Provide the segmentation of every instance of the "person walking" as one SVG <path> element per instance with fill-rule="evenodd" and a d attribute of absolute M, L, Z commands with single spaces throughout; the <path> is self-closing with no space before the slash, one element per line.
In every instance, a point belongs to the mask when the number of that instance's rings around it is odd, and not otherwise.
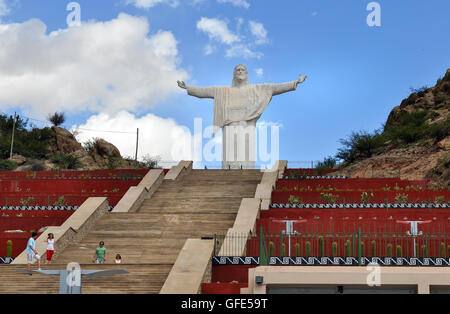
<path fill-rule="evenodd" d="M 31 270 L 31 263 L 36 259 L 38 263 L 38 270 L 41 270 L 40 265 L 40 257 L 37 250 L 36 249 L 36 244 L 35 240 L 36 240 L 38 236 L 36 232 L 33 232 L 27 243 L 26 254 L 27 252 L 27 268 L 29 272 L 30 275 L 32 275 Z"/>
<path fill-rule="evenodd" d="M 47 240 L 45 242 L 47 243 L 46 260 L 46 264 L 51 264 L 53 255 L 54 255 L 55 250 L 54 247 L 55 242 L 53 233 L 49 233 L 48 236 Z"/>
<path fill-rule="evenodd" d="M 104 243 L 102 240 L 99 244 L 99 247 L 96 248 L 94 258 L 93 263 L 100 264 L 101 264 L 105 263 L 106 259 L 106 248 L 104 247 Z"/>

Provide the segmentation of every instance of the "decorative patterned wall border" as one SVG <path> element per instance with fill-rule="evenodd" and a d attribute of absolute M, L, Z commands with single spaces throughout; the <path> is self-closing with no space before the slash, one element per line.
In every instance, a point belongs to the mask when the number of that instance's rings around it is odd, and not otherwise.
<path fill-rule="evenodd" d="M 285 180 L 293 180 L 312 179 L 346 179 L 350 177 L 345 176 L 295 176 L 283 175 L 282 179 Z"/>
<path fill-rule="evenodd" d="M 284 266 L 288 265 L 297 266 L 359 266 L 358 259 L 357 257 L 270 257 L 269 265 L 277 265 Z M 450 266 L 450 258 L 404 258 L 382 257 L 361 257 L 361 265 L 366 266 L 371 263 L 376 263 L 382 266 L 432 266 L 441 267 Z M 214 256 L 212 259 L 212 265 L 259 265 L 259 257 L 234 257 Z"/>
<path fill-rule="evenodd" d="M 11 263 L 14 259 L 15 258 L 9 257 L 0 257 L 0 264 L 7 264 Z"/>
<path fill-rule="evenodd" d="M 287 203 L 283 204 L 273 203 L 275 204 L 271 204 L 269 208 L 284 208 L 282 209 L 291 208 L 351 208 L 387 208 L 385 207 L 392 208 L 450 208 L 450 203 L 440 204 L 425 204 L 417 203 L 399 204 L 381 203 L 359 204 L 299 204 L 291 204 Z"/>
<path fill-rule="evenodd" d="M 81 206 L 0 206 L 0 210 L 17 210 L 15 211 L 22 210 L 76 210 Z M 115 206 L 109 206 L 109 211 L 113 210 Z"/>

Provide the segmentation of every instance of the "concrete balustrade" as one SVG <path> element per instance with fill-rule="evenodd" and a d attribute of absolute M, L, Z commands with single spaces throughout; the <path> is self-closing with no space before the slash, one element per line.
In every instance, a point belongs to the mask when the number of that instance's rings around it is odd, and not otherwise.
<path fill-rule="evenodd" d="M 49 233 L 53 233 L 55 237 L 55 250 L 54 259 L 71 243 L 82 240 L 87 234 L 91 228 L 101 216 L 108 212 L 108 202 L 106 197 L 90 197 L 60 226 L 49 226 L 36 240 L 36 249 L 41 257 L 41 262 L 45 261 L 46 251 L 46 240 Z M 11 263 L 19 265 L 27 264 L 27 258 L 26 247 L 25 250 Z"/>
<path fill-rule="evenodd" d="M 271 202 L 271 198 L 272 192 L 276 185 L 276 181 L 282 178 L 287 165 L 287 161 L 277 161 L 274 165 L 270 171 L 264 172 L 263 177 L 260 184 L 258 184 L 255 194 L 255 198 L 261 199 L 261 210 L 268 210 Z"/>
<path fill-rule="evenodd" d="M 256 221 L 259 216 L 259 212 L 261 200 L 256 198 L 243 198 L 239 209 L 232 229 L 233 229 L 239 232 L 248 232 L 255 233 Z"/>
<path fill-rule="evenodd" d="M 171 168 L 164 178 L 166 180 L 176 180 L 187 174 L 192 170 L 193 162 L 194 161 L 180 161 L 178 165 Z"/>
<path fill-rule="evenodd" d="M 114 208 L 113 212 L 134 212 L 140 207 L 144 200 L 150 198 L 162 183 L 164 179 L 164 171 L 161 169 L 152 169 L 147 173 L 137 186 L 128 188 L 129 189 Z"/>
<path fill-rule="evenodd" d="M 278 179 L 282 179 L 285 171 L 287 167 L 287 161 L 285 160 L 281 160 L 276 162 L 274 168 L 275 166 L 278 172 Z"/>
<path fill-rule="evenodd" d="M 224 239 L 218 256 L 241 256 L 245 255 L 247 243 L 247 241 L 251 234 L 255 234 L 256 221 L 259 216 L 261 200 L 254 198 L 243 198 L 232 229 L 228 229 L 227 234 Z"/>
<path fill-rule="evenodd" d="M 187 239 L 185 243 L 160 292 L 160 294 L 196 294 L 201 293 L 201 285 L 202 283 L 211 281 L 211 262 L 214 246 L 214 240 Z"/>

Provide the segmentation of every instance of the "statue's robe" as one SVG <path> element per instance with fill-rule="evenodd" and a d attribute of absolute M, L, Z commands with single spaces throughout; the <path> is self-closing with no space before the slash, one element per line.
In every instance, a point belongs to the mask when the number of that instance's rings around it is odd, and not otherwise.
<path fill-rule="evenodd" d="M 264 84 L 246 85 L 242 87 L 212 86 L 214 87 L 199 87 L 187 86 L 187 91 L 189 95 L 201 98 L 214 98 L 214 135 L 221 128 L 233 122 L 256 120 L 260 117 L 270 102 L 273 96 L 295 90 L 297 81 L 293 81 L 281 84 Z"/>
<path fill-rule="evenodd" d="M 214 98 L 214 113 L 213 132 L 214 136 L 221 128 L 223 128 L 223 135 L 222 166 L 224 169 L 231 168 L 254 168 L 256 159 L 255 149 L 256 139 L 256 122 L 260 117 L 270 102 L 273 96 L 295 90 L 297 86 L 297 81 L 294 81 L 281 84 L 263 84 L 247 85 L 240 87 L 212 86 L 214 87 L 199 87 L 187 86 L 186 88 L 189 95 L 201 98 Z"/>

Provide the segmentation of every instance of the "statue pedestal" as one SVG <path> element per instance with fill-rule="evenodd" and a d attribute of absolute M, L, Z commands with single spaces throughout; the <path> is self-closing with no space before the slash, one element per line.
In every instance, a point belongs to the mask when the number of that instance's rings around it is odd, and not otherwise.
<path fill-rule="evenodd" d="M 222 134 L 223 139 L 222 160 L 222 169 L 254 169 L 256 157 L 256 123 L 257 119 L 253 119 L 255 120 L 235 122 L 229 124 L 223 127 Z"/>
<path fill-rule="evenodd" d="M 238 162 L 240 161 L 229 162 L 223 161 L 222 164 L 222 169 L 229 169 L 227 170 L 236 169 L 255 169 L 255 162 L 250 161 L 246 161 Z"/>

